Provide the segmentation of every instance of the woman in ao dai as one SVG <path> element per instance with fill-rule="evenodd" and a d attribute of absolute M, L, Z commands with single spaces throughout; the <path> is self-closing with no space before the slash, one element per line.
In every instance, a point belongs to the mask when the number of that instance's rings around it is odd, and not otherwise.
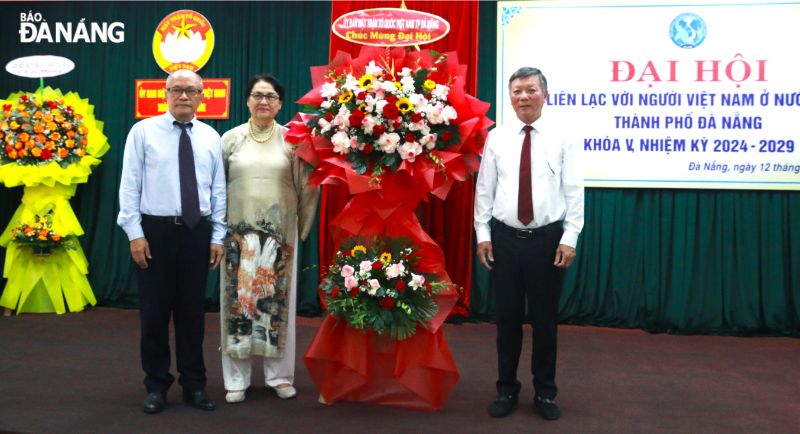
<path fill-rule="evenodd" d="M 225 242 L 226 255 L 221 272 L 221 344 L 223 373 L 227 403 L 243 402 L 251 378 L 252 356 L 262 356 L 266 386 L 274 389 L 278 396 L 285 399 L 294 397 L 296 392 L 293 386 L 295 362 L 295 321 L 297 276 L 296 263 L 298 237 L 305 240 L 313 223 L 320 189 L 306 186 L 310 169 L 297 158 L 291 145 L 285 141 L 286 127 L 277 124 L 275 117 L 283 105 L 284 89 L 278 80 L 269 74 L 259 74 L 251 77 L 246 90 L 247 103 L 251 116 L 248 122 L 231 129 L 222 136 L 224 162 L 227 178 L 228 208 L 228 235 Z"/>

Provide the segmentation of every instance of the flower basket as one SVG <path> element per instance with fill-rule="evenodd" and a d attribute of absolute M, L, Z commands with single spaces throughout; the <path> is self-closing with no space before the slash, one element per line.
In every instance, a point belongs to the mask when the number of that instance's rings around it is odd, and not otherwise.
<path fill-rule="evenodd" d="M 418 272 L 416 246 L 409 245 L 409 239 L 375 238 L 369 243 L 362 244 L 359 240 L 352 239 L 345 242 L 336 254 L 319 288 L 326 294 L 328 312 L 356 329 L 374 331 L 377 337 L 384 337 L 390 340 L 404 340 L 414 335 L 419 327 L 428 328 L 431 320 L 436 316 L 439 308 L 433 296 L 452 284 L 437 280 L 435 275 Z"/>
<path fill-rule="evenodd" d="M 71 237 L 65 237 L 53 230 L 53 212 L 52 210 L 41 216 L 35 215 L 31 222 L 26 222 L 11 230 L 11 241 L 21 246 L 27 246 L 31 248 L 35 256 L 45 256 L 50 254 L 53 249 L 63 248 L 73 250 L 75 250 L 74 241 Z"/>
<path fill-rule="evenodd" d="M 36 92 L 17 92 L 0 101 L 0 181 L 7 187 L 24 186 L 22 203 L 12 217 L 11 222 L 0 235 L 0 246 L 7 248 L 3 276 L 8 280 L 0 299 L 0 306 L 20 312 L 75 312 L 96 301 L 86 276 L 88 270 L 86 258 L 76 238 L 84 233 L 68 199 L 74 195 L 78 184 L 87 181 L 93 167 L 100 163 L 99 158 L 110 148 L 102 130 L 103 123 L 94 118 L 94 106 L 74 92 L 63 94 L 60 90 L 46 87 Z"/>
<path fill-rule="evenodd" d="M 304 357 L 310 375 L 327 402 L 350 400 L 423 409 L 440 409 L 460 377 L 440 328 L 459 296 L 445 269 L 443 251 L 421 226 L 414 210 L 432 194 L 444 200 L 455 181 L 463 181 L 479 168 L 479 156 L 491 121 L 486 116 L 489 106 L 464 92 L 466 66 L 458 63 L 457 54 L 399 48 L 363 47 L 356 59 L 340 51 L 330 64 L 311 68 L 313 89 L 296 102 L 306 107 L 290 122 L 286 140 L 295 145 L 297 156 L 314 167 L 308 184 L 346 184 L 352 198 L 327 228 L 335 246 L 341 246 L 320 285 L 330 314 L 325 318 Z"/>
<path fill-rule="evenodd" d="M 103 123 L 95 119 L 92 106 L 73 91 L 64 95 L 59 90 L 46 87 L 39 93 L 16 92 L 0 102 L 0 181 L 8 187 L 23 185 L 27 186 L 44 185 L 52 186 L 57 182 L 65 185 L 86 182 L 93 166 L 99 164 L 99 159 L 108 149 L 107 139 L 102 133 Z"/>
<path fill-rule="evenodd" d="M 478 155 L 482 149 L 488 127 L 494 123 L 485 116 L 490 105 L 464 93 L 465 65 L 460 65 L 455 52 L 441 54 L 430 50 L 413 51 L 403 48 L 386 49 L 365 46 L 355 60 L 340 51 L 330 65 L 312 68 L 313 89 L 296 102 L 304 105 L 304 112 L 298 114 L 290 124 L 287 140 L 297 146 L 296 154 L 316 168 L 309 179 L 312 184 L 340 182 L 347 184 L 352 194 L 378 189 L 387 178 L 403 172 L 412 180 L 404 188 L 418 192 L 421 199 L 431 193 L 443 199 L 454 181 L 462 181 L 479 167 Z"/>

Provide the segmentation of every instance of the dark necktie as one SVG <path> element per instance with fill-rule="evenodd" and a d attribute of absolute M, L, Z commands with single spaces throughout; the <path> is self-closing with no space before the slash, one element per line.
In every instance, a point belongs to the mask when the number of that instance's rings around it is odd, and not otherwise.
<path fill-rule="evenodd" d="M 534 216 L 532 200 L 531 160 L 531 134 L 532 126 L 526 124 L 523 128 L 525 135 L 523 142 L 520 160 L 519 187 L 518 192 L 518 220 L 526 226 L 532 221 Z"/>
<path fill-rule="evenodd" d="M 182 129 L 179 142 L 179 173 L 181 200 L 182 216 L 183 221 L 190 229 L 195 227 L 201 219 L 196 175 L 193 154 L 191 141 L 187 131 L 187 128 L 192 126 L 191 122 L 186 124 L 175 121 L 174 124 Z"/>

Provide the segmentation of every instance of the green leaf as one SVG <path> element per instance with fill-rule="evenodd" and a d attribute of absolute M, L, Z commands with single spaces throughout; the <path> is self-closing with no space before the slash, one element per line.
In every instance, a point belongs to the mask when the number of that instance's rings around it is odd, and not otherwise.
<path fill-rule="evenodd" d="M 415 89 L 421 93 L 422 91 L 424 81 L 428 78 L 429 72 L 427 68 L 421 68 L 415 72 L 413 76 Z"/>
<path fill-rule="evenodd" d="M 303 113 L 312 114 L 317 112 L 320 108 L 320 107 L 313 105 L 305 104 L 301 106 L 301 110 Z"/>
<path fill-rule="evenodd" d="M 365 173 L 369 167 L 369 165 L 365 159 L 361 158 L 356 158 L 353 162 L 353 166 L 352 164 L 353 169 L 357 174 L 361 175 Z"/>

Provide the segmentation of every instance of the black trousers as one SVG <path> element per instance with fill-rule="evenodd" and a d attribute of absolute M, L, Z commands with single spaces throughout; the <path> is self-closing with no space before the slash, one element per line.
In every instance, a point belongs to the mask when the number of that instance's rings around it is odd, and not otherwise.
<path fill-rule="evenodd" d="M 531 323 L 533 330 L 533 346 L 531 366 L 535 394 L 544 398 L 554 399 L 558 391 L 555 382 L 557 351 L 557 337 L 558 307 L 563 279 L 563 271 L 553 265 L 556 250 L 563 231 L 561 221 L 537 229 L 530 233 L 521 233 L 498 221 L 492 232 L 494 261 L 491 279 L 494 297 L 497 331 L 498 371 L 497 391 L 502 394 L 517 395 L 521 388 L 517 373 L 523 338 L 522 323 Z"/>
<path fill-rule="evenodd" d="M 140 347 L 142 367 L 145 373 L 144 383 L 148 392 L 166 392 L 174 381 L 170 371 L 169 322 L 174 320 L 177 369 L 180 375 L 179 382 L 185 391 L 193 392 L 206 387 L 206 373 L 203 356 L 205 290 L 207 281 L 210 252 L 211 224 L 203 219 L 194 229 L 167 221 L 150 218 L 143 216 L 142 225 L 145 237 L 148 241 L 152 258 L 147 269 L 141 269 L 136 265 L 140 305 L 141 333 Z"/>

